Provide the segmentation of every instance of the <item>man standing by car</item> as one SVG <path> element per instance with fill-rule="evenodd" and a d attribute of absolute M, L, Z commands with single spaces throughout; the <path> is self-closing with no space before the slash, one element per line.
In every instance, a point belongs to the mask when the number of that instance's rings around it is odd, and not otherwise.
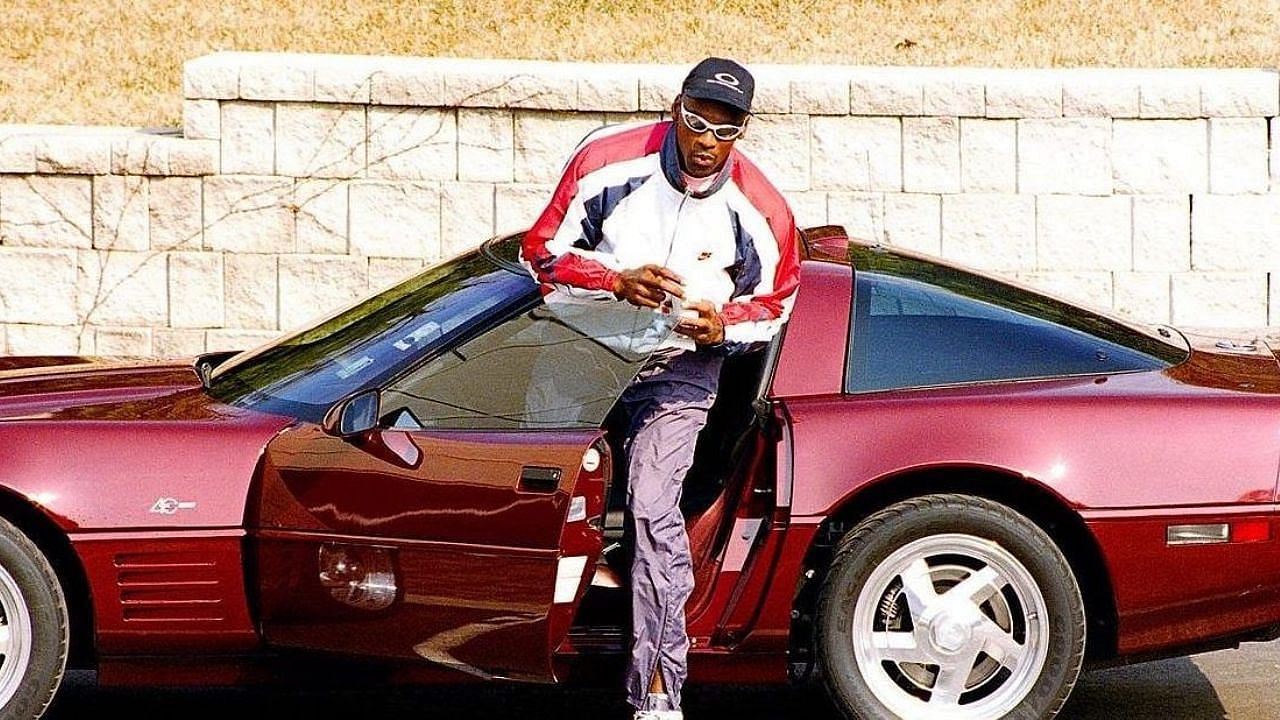
<path fill-rule="evenodd" d="M 524 239 L 521 258 L 549 293 L 569 302 L 623 300 L 636 306 L 681 314 L 673 334 L 648 361 L 619 401 L 630 423 L 626 444 L 629 470 L 628 507 L 635 543 L 631 575 L 632 611 L 632 655 L 627 677 L 628 700 L 639 718 L 665 720 L 681 719 L 680 702 L 688 648 L 684 609 L 693 586 L 689 544 L 679 504 L 683 479 L 692 462 L 696 440 L 714 400 L 723 356 L 763 346 L 773 337 L 788 317 L 799 282 L 798 233 L 788 204 L 757 167 L 733 147 L 749 121 L 754 84 L 751 74 L 736 61 L 708 57 L 691 69 L 671 107 L 672 121 L 605 129 L 586 139 L 570 160 L 551 201 Z"/>

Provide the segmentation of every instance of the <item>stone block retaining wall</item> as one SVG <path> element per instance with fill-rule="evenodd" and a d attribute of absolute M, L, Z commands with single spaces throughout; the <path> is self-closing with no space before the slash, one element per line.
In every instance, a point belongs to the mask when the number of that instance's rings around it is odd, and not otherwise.
<path fill-rule="evenodd" d="M 254 345 L 500 232 L 522 229 L 537 216 L 573 146 L 600 124 L 660 118 L 674 96 L 687 67 L 235 53 L 221 53 L 191 60 L 184 69 L 184 128 L 167 132 L 122 128 L 0 126 L 0 352 L 173 356 Z M 951 258 L 1142 320 L 1215 327 L 1280 326 L 1280 153 L 1271 151 L 1280 112 L 1280 73 L 1258 70 L 998 70 L 756 65 L 758 112 L 742 145 L 789 197 L 801 224 L 841 223 L 853 234 Z"/>

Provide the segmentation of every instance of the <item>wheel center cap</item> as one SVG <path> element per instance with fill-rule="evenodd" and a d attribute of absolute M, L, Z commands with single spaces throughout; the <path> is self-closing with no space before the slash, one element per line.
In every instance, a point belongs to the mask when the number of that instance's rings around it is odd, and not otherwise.
<path fill-rule="evenodd" d="M 972 638 L 972 630 L 969 625 L 948 615 L 941 616 L 931 625 L 930 632 L 931 641 L 938 650 L 947 653 L 955 653 L 968 645 Z"/>

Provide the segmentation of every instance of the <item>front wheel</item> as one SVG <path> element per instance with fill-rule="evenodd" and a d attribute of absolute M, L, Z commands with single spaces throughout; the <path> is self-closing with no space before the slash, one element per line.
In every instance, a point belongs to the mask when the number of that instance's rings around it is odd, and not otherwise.
<path fill-rule="evenodd" d="M 991 720 L 999 718 L 1051 718 L 1061 709 L 1078 676 L 1084 652 L 1085 622 L 1082 599 L 1071 568 L 1052 540 L 1035 524 L 1009 508 L 981 498 L 959 495 L 930 495 L 901 502 L 868 517 L 841 540 L 819 597 L 816 643 L 830 694 L 847 717 L 868 719 Z"/>
<path fill-rule="evenodd" d="M 43 715 L 51 703 L 63 677 L 69 647 L 69 625 L 66 601 L 55 571 L 37 546 L 11 523 L 0 518 L 0 719 L 33 720 Z"/>

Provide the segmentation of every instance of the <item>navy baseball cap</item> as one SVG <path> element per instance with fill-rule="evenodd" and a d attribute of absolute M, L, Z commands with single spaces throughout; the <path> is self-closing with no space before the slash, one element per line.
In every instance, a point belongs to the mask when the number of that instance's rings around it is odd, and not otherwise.
<path fill-rule="evenodd" d="M 754 79 L 748 70 L 737 62 L 724 58 L 708 57 L 694 66 L 685 79 L 681 90 L 684 96 L 721 103 L 730 107 L 750 113 L 754 90 Z"/>

